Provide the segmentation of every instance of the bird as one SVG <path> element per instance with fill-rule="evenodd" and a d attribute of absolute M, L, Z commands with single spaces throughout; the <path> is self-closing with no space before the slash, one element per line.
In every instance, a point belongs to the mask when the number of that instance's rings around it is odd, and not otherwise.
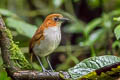
<path fill-rule="evenodd" d="M 53 71 L 54 71 L 50 63 L 49 59 L 49 55 L 53 53 L 53 51 L 57 48 L 60 43 L 61 39 L 61 24 L 66 21 L 69 21 L 69 19 L 62 16 L 64 15 L 58 13 L 53 13 L 55 14 L 49 14 L 45 19 L 39 28 L 38 28 L 30 41 L 29 48 L 29 53 L 35 56 L 38 61 L 39 62 L 41 67 L 42 67 L 42 71 L 45 72 L 49 70 L 45 69 L 45 68 L 42 63 L 41 60 L 42 57 L 45 57 L 52 72 Z"/>

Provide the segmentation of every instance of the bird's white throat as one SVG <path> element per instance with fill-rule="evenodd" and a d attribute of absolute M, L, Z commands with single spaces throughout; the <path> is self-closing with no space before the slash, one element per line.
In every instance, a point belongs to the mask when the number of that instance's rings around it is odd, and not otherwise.
<path fill-rule="evenodd" d="M 51 34 L 60 33 L 61 32 L 60 27 L 61 26 L 56 26 L 52 27 L 48 27 L 47 30 L 46 28 L 44 33 L 47 34 Z"/>

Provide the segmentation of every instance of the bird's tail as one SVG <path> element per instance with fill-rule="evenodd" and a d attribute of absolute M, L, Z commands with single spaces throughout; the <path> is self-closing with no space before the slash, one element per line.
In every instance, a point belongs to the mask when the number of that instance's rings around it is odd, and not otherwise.
<path fill-rule="evenodd" d="M 30 57 L 30 61 L 33 62 L 33 54 L 31 53 Z"/>

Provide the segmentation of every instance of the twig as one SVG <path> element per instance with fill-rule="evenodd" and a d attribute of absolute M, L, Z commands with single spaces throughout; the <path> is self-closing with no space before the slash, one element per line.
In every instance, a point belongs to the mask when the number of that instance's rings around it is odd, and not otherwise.
<path fill-rule="evenodd" d="M 45 72 L 33 71 L 27 70 L 29 71 L 26 70 L 24 71 L 19 71 L 14 73 L 13 75 L 16 79 L 17 77 L 17 80 L 24 80 L 22 79 L 27 80 L 64 80 L 64 79 L 60 77 L 60 73 L 58 72 L 50 72 L 50 74 Z M 70 78 L 67 72 L 61 72 L 61 74 L 67 75 L 65 77 L 66 79 Z"/>

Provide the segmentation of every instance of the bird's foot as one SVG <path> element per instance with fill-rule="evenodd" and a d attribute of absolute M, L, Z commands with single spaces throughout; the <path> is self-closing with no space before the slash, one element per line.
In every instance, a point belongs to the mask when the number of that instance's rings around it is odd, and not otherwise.
<path fill-rule="evenodd" d="M 43 72 L 49 72 L 47 73 L 54 72 L 54 70 L 53 70 L 43 70 Z"/>
<path fill-rule="evenodd" d="M 44 72 L 49 72 L 47 73 L 54 72 L 53 68 L 52 70 L 48 70 L 44 68 L 43 71 Z"/>
<path fill-rule="evenodd" d="M 45 70 L 47 69 L 43 70 L 43 72 L 45 72 L 52 76 L 52 73 L 51 72 L 53 71 L 49 70 Z"/>

